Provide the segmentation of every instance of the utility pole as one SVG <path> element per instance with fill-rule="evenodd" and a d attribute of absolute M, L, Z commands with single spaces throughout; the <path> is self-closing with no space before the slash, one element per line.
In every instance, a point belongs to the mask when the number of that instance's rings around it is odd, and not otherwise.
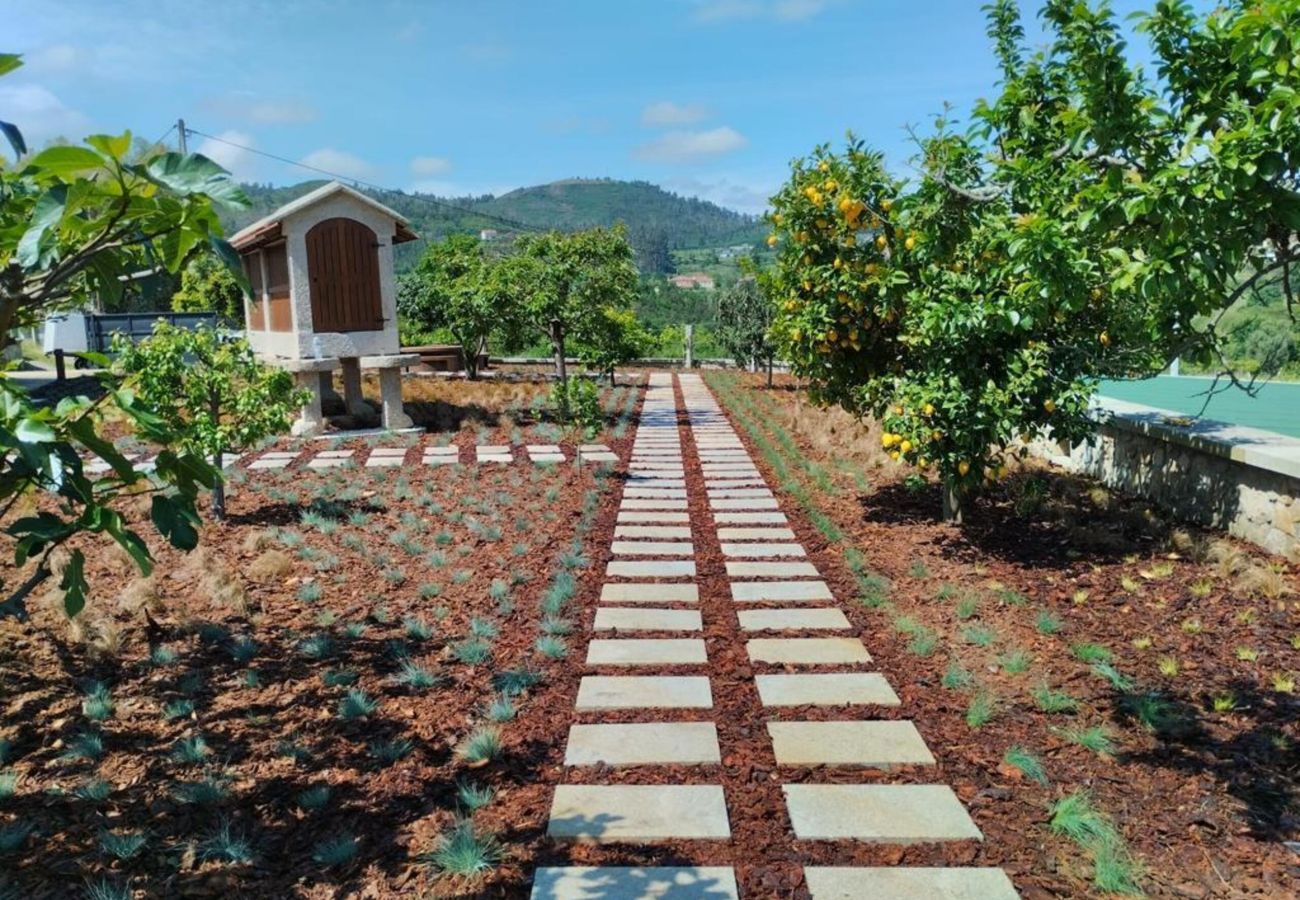
<path fill-rule="evenodd" d="M 177 122 L 177 127 L 179 138 L 178 147 L 179 145 L 179 152 L 183 155 L 187 155 L 187 136 L 185 123 L 183 118 L 179 118 Z"/>

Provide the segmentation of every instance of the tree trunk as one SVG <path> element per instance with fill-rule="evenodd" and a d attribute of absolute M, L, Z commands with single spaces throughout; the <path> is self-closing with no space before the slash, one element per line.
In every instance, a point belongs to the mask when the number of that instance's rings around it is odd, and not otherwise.
<path fill-rule="evenodd" d="M 956 524 L 961 524 L 963 520 L 963 511 L 962 506 L 963 494 L 958 486 L 950 481 L 945 481 L 942 486 L 942 516 L 944 521 Z"/>
<path fill-rule="evenodd" d="M 213 488 L 212 505 L 213 516 L 218 521 L 224 521 L 226 517 L 226 509 L 223 468 L 224 456 L 224 447 L 218 447 L 213 453 L 213 465 L 216 470 L 217 478 Z M 219 424 L 220 408 L 220 397 L 215 391 L 210 394 L 209 404 L 214 425 Z"/>
<path fill-rule="evenodd" d="M 469 348 L 462 344 L 462 352 L 464 356 L 464 363 L 467 380 L 472 381 L 477 380 L 478 370 L 478 353 L 477 348 Z"/>
<path fill-rule="evenodd" d="M 773 387 L 773 367 L 774 369 L 773 357 L 769 355 L 767 359 L 766 372 L 766 385 L 769 389 Z"/>
<path fill-rule="evenodd" d="M 570 416 L 570 412 L 568 400 L 568 390 L 567 367 L 565 356 L 565 346 L 563 329 L 561 321 L 557 319 L 551 322 L 552 339 L 556 354 L 556 364 L 558 380 L 560 387 L 560 412 L 562 420 L 568 423 Z"/>

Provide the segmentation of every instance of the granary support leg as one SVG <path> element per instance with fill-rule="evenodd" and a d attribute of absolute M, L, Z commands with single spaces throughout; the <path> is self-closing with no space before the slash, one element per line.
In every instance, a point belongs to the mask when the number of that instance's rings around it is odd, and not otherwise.
<path fill-rule="evenodd" d="M 293 374 L 298 387 L 306 389 L 311 394 L 300 410 L 299 418 L 294 422 L 291 431 L 295 436 L 309 436 L 319 434 L 325 429 L 321 403 L 321 374 L 329 374 L 312 371 L 300 371 Z"/>
<path fill-rule="evenodd" d="M 355 416 L 365 416 L 371 413 L 370 407 L 365 403 L 362 391 L 362 382 L 359 358 L 342 358 L 341 363 L 344 401 L 347 412 Z"/>
<path fill-rule="evenodd" d="M 398 430 L 412 427 L 413 421 L 404 413 L 402 396 L 401 367 L 384 367 L 379 370 L 382 410 L 382 423 L 384 428 L 390 430 Z"/>

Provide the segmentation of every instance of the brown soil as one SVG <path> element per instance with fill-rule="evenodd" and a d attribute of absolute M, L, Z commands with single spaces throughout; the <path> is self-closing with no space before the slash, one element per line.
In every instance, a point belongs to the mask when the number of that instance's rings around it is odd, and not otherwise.
<path fill-rule="evenodd" d="M 1048 827 L 1051 805 L 1064 795 L 1084 790 L 1126 837 L 1142 887 L 1152 897 L 1292 897 L 1300 890 L 1296 850 L 1284 844 L 1300 837 L 1296 800 L 1300 766 L 1300 705 L 1286 682 L 1300 671 L 1297 570 L 1246 545 L 1168 521 L 1142 503 L 1120 497 L 1091 483 L 1030 464 L 974 504 L 963 528 L 938 522 L 939 490 L 934 483 L 904 487 L 905 470 L 882 457 L 871 428 L 805 405 L 788 379 L 769 392 L 755 377 L 710 376 L 715 388 L 736 384 L 759 414 L 767 441 L 778 445 L 778 428 L 792 435 L 796 453 L 781 453 L 792 480 L 784 483 L 730 409 L 739 431 L 776 490 L 799 538 L 841 598 L 863 596 L 848 612 L 903 704 L 884 716 L 913 719 L 940 763 L 926 772 L 848 773 L 843 780 L 926 780 L 953 785 L 985 835 L 983 844 L 943 848 L 792 850 L 804 862 L 1001 865 L 1025 898 L 1099 896 L 1086 852 Z M 759 745 L 747 757 L 756 801 L 761 780 L 842 780 L 836 772 L 774 772 Z M 1041 785 L 1002 760 L 1012 746 L 1028 749 L 1042 761 L 1048 781 Z M 1084 643 L 1102 646 L 1125 683 L 1118 687 L 1075 654 Z M 792 484 L 843 531 L 843 540 L 828 541 L 788 489 Z M 1066 737 L 1069 729 L 1103 726 L 1114 746 L 1110 753 L 1091 752 Z M 1043 686 L 1070 694 L 1078 705 L 1072 712 L 1049 714 L 1039 708 L 1033 692 Z M 968 704 L 980 692 L 996 698 L 994 719 L 980 728 L 966 724 Z M 865 556 L 865 573 L 888 579 L 873 600 L 853 572 L 852 548 Z M 771 798 L 732 809 L 788 827 Z M 944 687 L 944 675 L 957 666 L 974 680 L 969 687 Z M 784 860 L 777 843 L 746 857 Z M 910 637 L 919 630 L 936 638 L 933 651 Z M 783 717 L 827 716 L 809 708 L 783 712 Z M 1043 629 L 1045 613 L 1060 625 Z"/>
<path fill-rule="evenodd" d="M 541 598 L 579 538 L 587 564 L 573 570 L 579 587 L 563 614 L 579 631 L 596 599 L 613 521 L 619 475 L 604 478 L 591 466 L 534 467 L 520 453 L 512 466 L 422 467 L 414 446 L 403 468 L 308 470 L 299 459 L 288 470 L 248 472 L 231 479 L 228 523 L 204 525 L 200 549 L 186 556 L 150 540 L 158 564 L 152 579 L 138 579 L 120 554 L 98 540 L 81 540 L 94 593 L 85 613 L 69 624 L 53 591 L 31 602 L 31 622 L 0 621 L 0 769 L 19 776 L 15 795 L 0 800 L 0 829 L 29 826 L 33 832 L 3 859 L 0 896 L 67 897 L 102 879 L 133 888 L 137 897 L 236 896 L 276 897 L 525 896 L 547 812 L 550 774 L 559 765 L 567 723 L 581 669 L 581 653 L 556 661 L 536 653 Z M 458 781 L 491 786 L 497 796 L 472 816 L 476 830 L 497 835 L 504 851 L 500 866 L 473 880 L 447 876 L 421 860 L 460 815 Z M 487 723 L 485 708 L 501 691 L 500 676 L 525 669 L 542 677 L 517 698 L 517 717 L 500 725 L 503 748 L 499 758 L 478 767 L 458 755 L 467 735 Z M 462 383 L 440 402 L 485 413 L 454 440 L 504 442 L 533 423 L 513 417 L 500 392 Z M 325 683 L 324 675 L 344 670 L 378 706 L 370 716 L 347 720 L 337 711 L 350 685 Z M 475 619 L 497 629 L 488 661 L 472 665 L 457 658 Z M 225 825 L 248 842 L 252 861 L 232 863 L 211 857 L 211 837 Z M 312 859 L 321 840 L 342 835 L 358 839 L 355 859 L 330 869 Z M 144 833 L 146 846 L 128 860 L 114 860 L 100 845 L 105 831 Z M 183 802 L 178 792 L 205 777 L 224 783 L 226 795 L 207 805 Z M 82 703 L 93 681 L 111 688 L 112 713 L 94 723 Z M 423 691 L 394 681 L 405 658 L 443 679 Z M 200 734 L 210 749 L 195 765 L 172 758 L 177 742 Z M 99 759 L 70 759 L 67 753 L 86 732 L 103 738 Z M 318 809 L 302 808 L 302 791 L 328 785 L 330 799 Z M 396 763 L 375 758 L 382 742 L 412 745 Z M 625 458 L 631 435 L 618 428 L 600 436 Z M 336 520 L 323 528 L 301 517 L 313 503 Z M 431 627 L 432 636 L 420 640 L 403 621 L 412 616 Z M 109 796 L 93 800 L 84 789 L 99 778 Z M 510 585 L 508 604 L 492 595 L 494 581 Z M 330 638 L 326 657 L 308 652 L 321 637 Z M 23 576 L 8 565 L 0 576 L 9 585 Z M 148 512 L 143 504 L 125 511 L 134 523 Z"/>

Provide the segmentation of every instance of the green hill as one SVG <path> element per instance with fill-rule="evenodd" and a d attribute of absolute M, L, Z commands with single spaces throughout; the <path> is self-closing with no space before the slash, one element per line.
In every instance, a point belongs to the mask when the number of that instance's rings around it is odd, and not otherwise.
<path fill-rule="evenodd" d="M 646 182 L 628 182 L 605 179 L 572 179 L 516 190 L 500 196 L 446 198 L 395 191 L 364 191 L 407 218 L 422 240 L 398 248 L 397 265 L 399 272 L 410 267 L 419 255 L 424 241 L 439 239 L 453 233 L 494 229 L 505 239 L 521 231 L 553 229 L 568 230 L 625 223 L 643 272 L 669 272 L 672 267 L 671 250 L 760 244 L 765 231 L 760 220 L 701 199 L 682 197 Z M 254 184 L 243 185 L 253 202 L 253 207 L 230 216 L 226 226 L 236 230 L 324 183 L 315 180 L 284 187 Z"/>

